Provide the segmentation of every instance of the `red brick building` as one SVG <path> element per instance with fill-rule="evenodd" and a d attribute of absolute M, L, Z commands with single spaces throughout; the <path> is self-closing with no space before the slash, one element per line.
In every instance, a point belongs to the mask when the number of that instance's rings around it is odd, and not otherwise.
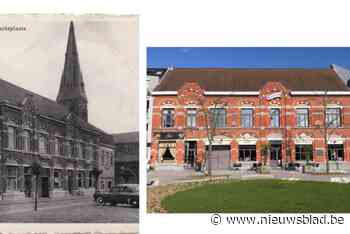
<path fill-rule="evenodd" d="M 163 166 L 186 166 L 193 167 L 198 163 L 202 163 L 209 144 L 208 132 L 213 132 L 213 151 L 211 158 L 213 169 L 223 169 L 230 168 L 235 163 L 246 165 L 265 160 L 264 147 L 269 144 L 269 152 L 266 160 L 269 165 L 280 165 L 290 162 L 304 163 L 308 160 L 318 162 L 323 166 L 326 160 L 335 161 L 345 165 L 350 159 L 350 90 L 343 79 L 333 66 L 325 69 L 234 69 L 206 68 L 186 68 L 168 69 L 153 92 L 152 129 L 151 158 L 150 163 L 157 168 Z M 208 130 L 208 126 L 215 130 Z"/>

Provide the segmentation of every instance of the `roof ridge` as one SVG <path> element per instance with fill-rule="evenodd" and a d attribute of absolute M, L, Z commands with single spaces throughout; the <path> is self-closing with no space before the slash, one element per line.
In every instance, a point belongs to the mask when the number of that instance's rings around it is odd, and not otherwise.
<path fill-rule="evenodd" d="M 268 67 L 227 67 L 175 67 L 171 70 L 168 71 L 183 70 L 203 70 L 207 69 L 214 70 L 332 70 L 332 69 L 328 67 L 320 68 L 315 68 L 291 67 L 282 67 L 280 68 Z"/>
<path fill-rule="evenodd" d="M 40 94 L 34 93 L 34 92 L 27 89 L 19 86 L 19 85 L 12 83 L 7 80 L 0 77 L 0 79 L 1 81 L 6 83 L 11 86 L 19 89 L 29 93 L 29 94 L 33 94 L 38 97 L 45 99 L 56 104 L 60 106 L 68 111 L 68 108 L 61 104 L 56 102 L 55 100 L 51 99 Z"/>
<path fill-rule="evenodd" d="M 33 95 L 34 97 L 41 98 L 45 100 L 51 102 L 49 103 L 54 104 L 58 106 L 64 110 L 67 114 L 72 113 L 78 120 L 82 121 L 87 124 L 91 126 L 100 132 L 105 134 L 109 134 L 103 130 L 91 123 L 83 120 L 83 119 L 76 115 L 72 112 L 70 112 L 68 108 L 65 106 L 49 98 L 36 93 L 29 90 L 21 87 L 18 85 L 12 83 L 0 77 L 0 82 L 2 82 L 7 83 L 5 84 L 13 87 L 25 93 L 27 93 Z M 63 121 L 62 120 L 56 117 L 48 115 L 47 115 L 47 112 L 45 115 L 49 117 L 52 118 L 53 118 L 59 121 Z M 19 103 L 15 103 L 16 105 Z"/>

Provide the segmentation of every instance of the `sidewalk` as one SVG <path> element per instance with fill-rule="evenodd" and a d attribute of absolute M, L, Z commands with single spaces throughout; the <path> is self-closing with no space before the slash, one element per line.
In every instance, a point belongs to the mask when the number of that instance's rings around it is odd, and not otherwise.
<path fill-rule="evenodd" d="M 85 196 L 80 195 L 81 196 L 58 197 L 54 198 L 38 198 L 38 202 L 42 203 L 46 203 L 56 201 L 72 201 L 76 200 L 77 201 L 90 199 L 93 200 L 93 198 L 92 196 L 84 195 Z M 10 199 L 6 200 L 6 198 L 3 200 L 1 200 L 1 195 L 0 198 L 0 206 L 2 206 L 10 204 L 16 205 L 17 204 L 29 204 L 34 203 L 34 197 L 30 198 L 27 198 L 23 200 L 12 200 Z"/>

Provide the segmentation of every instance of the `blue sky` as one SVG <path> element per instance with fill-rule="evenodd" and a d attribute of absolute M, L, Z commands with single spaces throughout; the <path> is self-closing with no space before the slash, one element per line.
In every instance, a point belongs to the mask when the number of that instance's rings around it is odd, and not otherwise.
<path fill-rule="evenodd" d="M 242 47 L 231 48 L 215 47 L 202 48 L 198 47 L 149 47 L 147 50 L 147 63 L 148 67 L 166 68 L 171 66 L 176 67 L 226 67 L 249 68 L 291 68 L 295 67 L 302 68 L 327 68 L 331 64 L 336 64 L 350 69 L 350 47 L 336 47 L 330 48 L 324 47 L 318 48 L 314 47 L 310 48 L 286 47 L 274 47 L 270 48 L 266 47 L 250 47 L 246 48 Z"/>

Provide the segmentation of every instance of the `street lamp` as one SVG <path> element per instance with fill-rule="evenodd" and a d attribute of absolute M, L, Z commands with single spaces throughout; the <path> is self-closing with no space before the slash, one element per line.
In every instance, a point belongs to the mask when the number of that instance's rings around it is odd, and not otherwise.
<path fill-rule="evenodd" d="M 35 161 L 34 160 L 31 166 L 31 172 L 33 176 L 34 174 L 35 178 L 35 201 L 34 210 L 37 211 L 38 195 L 38 182 L 41 169 L 42 168 L 39 162 Z"/>

